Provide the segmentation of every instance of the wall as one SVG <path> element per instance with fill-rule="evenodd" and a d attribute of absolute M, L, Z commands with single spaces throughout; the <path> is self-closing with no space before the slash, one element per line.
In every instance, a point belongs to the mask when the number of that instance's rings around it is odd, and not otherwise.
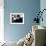
<path fill-rule="evenodd" d="M 46 27 L 46 12 L 45 10 L 42 16 L 44 20 L 42 21 L 44 22 L 40 21 L 40 25 L 41 25 L 45 27 Z M 40 8 L 41 10 L 46 9 L 46 0 L 40 0 Z M 45 39 L 45 43 L 46 45 L 46 41 Z M 46 36 L 46 35 L 45 34 L 45 36 Z"/>
<path fill-rule="evenodd" d="M 43 12 L 42 18 L 43 16 L 43 23 L 41 20 L 40 25 L 41 25 L 46 27 L 46 19 L 45 21 L 46 17 L 46 10 Z M 40 0 L 40 7 L 41 11 L 44 9 L 46 9 L 46 4 L 46 0 Z"/>
<path fill-rule="evenodd" d="M 39 11 L 40 7 L 40 0 L 4 0 L 4 30 L 5 40 L 10 41 L 17 41 L 21 38 L 25 36 L 30 30 L 31 32 L 32 24 L 32 20 L 35 19 L 33 18 L 37 16 L 35 13 Z M 17 24 L 13 25 L 13 23 L 11 26 L 10 21 L 10 14 L 11 12 L 18 13 L 24 13 L 24 24 L 18 25 L 20 24 L 16 25 Z"/>

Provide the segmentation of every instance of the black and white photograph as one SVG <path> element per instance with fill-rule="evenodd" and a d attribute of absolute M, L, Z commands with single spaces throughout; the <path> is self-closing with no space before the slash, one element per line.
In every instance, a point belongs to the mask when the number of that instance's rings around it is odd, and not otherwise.
<path fill-rule="evenodd" d="M 10 13 L 10 23 L 13 24 L 24 24 L 24 13 Z"/>

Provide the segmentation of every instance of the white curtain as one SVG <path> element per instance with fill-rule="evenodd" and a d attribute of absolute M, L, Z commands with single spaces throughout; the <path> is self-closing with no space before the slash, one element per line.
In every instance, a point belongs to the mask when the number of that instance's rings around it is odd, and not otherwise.
<path fill-rule="evenodd" d="M 4 40 L 4 0 L 0 0 L 0 42 L 3 42 Z"/>

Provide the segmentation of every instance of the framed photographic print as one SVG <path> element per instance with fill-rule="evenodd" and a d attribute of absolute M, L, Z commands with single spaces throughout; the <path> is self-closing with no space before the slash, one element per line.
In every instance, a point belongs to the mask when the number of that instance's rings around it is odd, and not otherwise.
<path fill-rule="evenodd" d="M 24 13 L 10 13 L 10 24 L 24 24 Z"/>

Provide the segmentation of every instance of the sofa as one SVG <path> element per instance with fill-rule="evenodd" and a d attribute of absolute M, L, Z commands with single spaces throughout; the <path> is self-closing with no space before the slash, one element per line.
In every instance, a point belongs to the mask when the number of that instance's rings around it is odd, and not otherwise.
<path fill-rule="evenodd" d="M 34 25 L 33 27 L 32 25 L 32 32 L 34 40 L 33 41 L 31 45 L 32 46 L 46 46 L 46 28 L 42 26 L 38 25 Z M 21 41 L 21 42 L 17 41 L 21 44 L 23 41 Z M 21 39 L 19 40 L 23 40 L 25 39 Z M 19 44 L 17 45 L 19 46 Z"/>
<path fill-rule="evenodd" d="M 33 27 L 32 25 L 32 33 L 34 36 L 34 41 L 32 45 L 33 46 L 46 46 L 46 28 L 45 28 L 42 26 L 38 25 L 34 25 Z"/>
<path fill-rule="evenodd" d="M 32 32 L 30 33 L 32 33 L 31 37 L 32 35 L 34 36 L 30 38 L 32 38 L 31 41 L 33 38 L 33 41 L 31 45 L 27 45 L 30 46 L 46 46 L 46 28 L 45 28 L 42 26 L 38 25 L 34 25 L 33 27 L 32 25 Z M 12 41 L 10 42 L 5 42 L 7 43 L 2 46 L 7 46 L 5 45 L 10 46 L 23 46 L 25 38 L 29 38 L 28 37 L 24 37 L 20 39 L 19 40 L 17 43 Z M 28 33 L 28 35 L 29 35 L 29 34 Z M 29 42 L 28 41 L 28 43 L 29 43 Z M 25 45 L 24 44 L 24 46 L 25 46 Z"/>

